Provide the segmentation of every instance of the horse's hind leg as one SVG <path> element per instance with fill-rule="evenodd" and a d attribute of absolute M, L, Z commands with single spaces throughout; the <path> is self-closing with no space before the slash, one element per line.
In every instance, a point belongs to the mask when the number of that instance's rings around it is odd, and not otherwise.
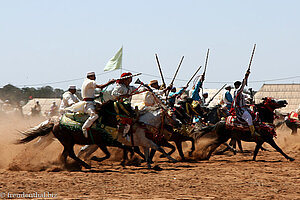
<path fill-rule="evenodd" d="M 152 168 L 151 167 L 151 162 L 149 156 L 149 148 L 145 147 L 143 147 L 144 153 L 145 156 L 148 169 Z"/>
<path fill-rule="evenodd" d="M 68 152 L 66 148 L 64 146 L 64 149 L 60 157 L 60 161 L 65 165 L 66 164 L 66 160 L 68 155 Z"/>
<path fill-rule="evenodd" d="M 99 158 L 95 156 L 92 157 L 91 160 L 98 161 L 98 162 L 102 162 L 102 161 L 107 159 L 110 158 L 111 155 L 107 148 L 107 146 L 102 144 L 97 144 L 100 149 L 105 153 L 105 156 L 100 158 Z"/>
<path fill-rule="evenodd" d="M 77 157 L 74 152 L 73 147 L 73 146 L 68 149 L 69 156 L 79 163 L 79 164 L 87 169 L 91 169 L 91 166 L 86 163 Z"/>
<path fill-rule="evenodd" d="M 167 142 L 162 146 L 169 148 L 171 148 L 171 151 L 166 154 L 170 155 L 174 153 L 176 149 L 173 145 L 168 142 Z M 164 158 L 165 156 L 163 154 L 159 157 L 161 158 Z"/>
<path fill-rule="evenodd" d="M 189 153 L 190 158 L 195 150 L 195 142 L 194 138 L 190 137 L 189 138 L 189 142 L 190 140 L 192 144 L 191 149 L 191 151 Z"/>
<path fill-rule="evenodd" d="M 253 160 L 254 162 L 256 159 L 256 157 L 263 143 L 259 142 L 260 143 L 256 143 L 256 146 L 254 151 Z"/>
<path fill-rule="evenodd" d="M 80 158 L 83 154 L 85 154 L 83 158 L 85 160 L 87 160 L 98 148 L 98 146 L 94 144 L 90 145 L 86 145 L 80 148 L 80 150 L 77 156 L 78 157 Z"/>
<path fill-rule="evenodd" d="M 267 142 L 268 143 L 280 153 L 287 159 L 290 161 L 294 161 L 295 159 L 290 157 L 283 152 L 281 148 L 277 145 L 273 139 L 270 140 L 265 142 Z"/>
<path fill-rule="evenodd" d="M 176 141 L 175 144 L 177 148 L 178 152 L 180 156 L 183 161 L 185 160 L 184 154 L 182 148 L 182 143 L 180 141 Z M 170 153 L 167 154 L 172 155 Z"/>

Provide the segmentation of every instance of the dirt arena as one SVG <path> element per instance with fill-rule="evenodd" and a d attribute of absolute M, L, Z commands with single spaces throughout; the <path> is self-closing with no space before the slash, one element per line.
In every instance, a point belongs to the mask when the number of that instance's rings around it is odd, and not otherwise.
<path fill-rule="evenodd" d="M 60 143 L 56 141 L 46 148 L 34 148 L 32 144 L 24 145 L 14 145 L 13 142 L 20 137 L 19 131 L 25 130 L 38 124 L 42 119 L 28 120 L 21 119 L 15 120 L 3 116 L 0 121 L 0 157 L 0 198 L 7 198 L 22 199 L 27 195 L 44 195 L 49 199 L 122 199 L 197 199 L 300 199 L 300 136 L 292 136 L 287 128 L 283 127 L 278 130 L 277 144 L 290 156 L 295 158 L 295 162 L 289 162 L 281 155 L 273 150 L 271 146 L 263 144 L 270 151 L 264 152 L 259 152 L 256 162 L 251 161 L 254 144 L 250 143 L 242 143 L 247 153 L 234 155 L 230 152 L 225 155 L 213 155 L 209 161 L 198 161 L 170 163 L 165 159 L 156 158 L 153 166 L 158 165 L 157 170 L 148 170 L 143 162 L 140 167 L 128 166 L 124 168 L 119 165 L 120 152 L 115 149 L 111 149 L 115 154 L 112 158 L 101 163 L 91 162 L 93 170 L 71 171 L 65 170 L 55 162 L 62 150 Z M 101 157 L 100 149 L 95 153 Z M 188 142 L 185 149 L 191 146 Z M 173 156 L 178 159 L 178 153 Z M 75 152 L 78 152 L 78 145 Z"/>

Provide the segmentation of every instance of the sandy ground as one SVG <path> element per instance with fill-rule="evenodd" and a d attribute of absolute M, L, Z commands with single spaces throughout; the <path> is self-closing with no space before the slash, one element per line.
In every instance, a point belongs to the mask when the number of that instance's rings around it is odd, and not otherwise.
<path fill-rule="evenodd" d="M 162 170 L 147 169 L 143 162 L 140 167 L 132 166 L 120 167 L 119 162 L 120 152 L 114 149 L 110 149 L 117 154 L 110 159 L 101 163 L 91 162 L 93 170 L 71 171 L 64 170 L 55 162 L 62 150 L 62 146 L 57 141 L 45 148 L 34 148 L 32 144 L 24 145 L 14 145 L 13 142 L 20 137 L 18 130 L 25 130 L 38 124 L 43 119 L 15 119 L 2 117 L 0 121 L 0 157 L 0 199 L 9 197 L 23 199 L 21 195 L 44 195 L 58 199 L 300 199 L 300 136 L 290 136 L 290 130 L 284 127 L 278 130 L 278 137 L 276 141 L 288 155 L 295 158 L 295 162 L 289 162 L 269 145 L 263 145 L 270 151 L 259 153 L 256 162 L 251 161 L 254 144 L 250 143 L 243 143 L 246 153 L 234 155 L 230 152 L 225 155 L 213 155 L 209 161 L 197 161 L 170 163 L 165 159 L 156 157 L 153 166 L 158 165 Z M 101 156 L 100 149 L 95 154 Z M 190 144 L 186 143 L 186 151 Z M 177 152 L 173 157 L 178 158 Z"/>

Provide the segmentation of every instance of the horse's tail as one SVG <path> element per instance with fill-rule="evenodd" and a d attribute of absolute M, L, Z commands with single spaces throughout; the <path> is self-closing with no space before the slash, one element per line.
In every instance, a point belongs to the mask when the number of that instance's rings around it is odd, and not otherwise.
<path fill-rule="evenodd" d="M 20 133 L 25 136 L 25 138 L 18 140 L 17 140 L 16 144 L 25 144 L 31 141 L 40 136 L 44 136 L 49 134 L 52 130 L 54 126 L 54 122 L 53 121 L 49 119 L 30 129 L 26 131 Z"/>

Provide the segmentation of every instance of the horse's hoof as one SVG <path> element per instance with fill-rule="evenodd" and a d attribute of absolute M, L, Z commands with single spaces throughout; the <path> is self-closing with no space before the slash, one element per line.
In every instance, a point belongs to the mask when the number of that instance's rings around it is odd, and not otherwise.
<path fill-rule="evenodd" d="M 293 158 L 289 158 L 289 161 L 295 161 L 295 159 Z"/>
<path fill-rule="evenodd" d="M 191 152 L 193 151 L 189 152 L 189 157 L 192 157 L 193 156 L 193 152 Z"/>
<path fill-rule="evenodd" d="M 172 159 L 171 161 L 172 163 L 176 163 L 179 162 L 175 159 Z"/>
<path fill-rule="evenodd" d="M 100 159 L 98 157 L 94 156 L 90 159 L 92 160 L 97 161 Z"/>
<path fill-rule="evenodd" d="M 88 165 L 84 165 L 85 168 L 87 169 L 91 169 L 91 166 L 87 164 Z"/>

